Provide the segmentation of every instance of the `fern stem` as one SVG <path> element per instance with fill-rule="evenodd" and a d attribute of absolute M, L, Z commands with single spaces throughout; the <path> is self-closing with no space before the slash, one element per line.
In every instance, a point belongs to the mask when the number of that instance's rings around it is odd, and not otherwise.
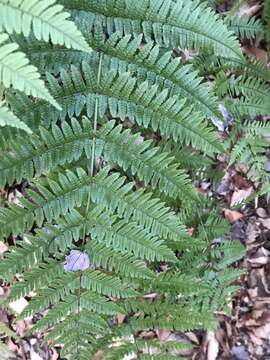
<path fill-rule="evenodd" d="M 95 99 L 94 112 L 94 116 L 93 133 L 92 146 L 91 153 L 90 172 L 90 176 L 93 177 L 94 173 L 95 158 L 96 142 L 96 134 L 97 130 L 98 110 L 98 98 L 97 93 Z M 98 90 L 100 83 L 101 75 L 101 71 L 103 54 L 101 52 L 100 54 L 97 77 L 97 90 Z M 90 191 L 88 194 L 86 209 L 86 216 L 88 212 L 90 205 L 90 201 L 91 197 L 90 196 Z M 85 242 L 86 230 L 86 225 L 85 223 L 83 234 L 83 242 Z"/>
<path fill-rule="evenodd" d="M 98 109 L 98 98 L 96 93 L 95 102 L 94 113 L 94 117 L 93 134 L 94 134 L 92 142 L 91 160 L 90 167 L 90 175 L 93 176 L 94 172 L 95 153 L 96 143 L 96 137 L 95 137 L 97 130 Z M 100 57 L 99 61 L 97 79 L 97 88 L 99 87 L 100 83 L 101 76 L 102 58 L 103 53 L 100 53 Z M 90 199 L 90 197 L 87 198 Z"/>

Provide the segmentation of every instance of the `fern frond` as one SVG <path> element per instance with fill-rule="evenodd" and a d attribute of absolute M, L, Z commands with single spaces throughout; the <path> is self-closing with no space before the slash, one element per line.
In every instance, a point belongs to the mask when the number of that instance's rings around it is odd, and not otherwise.
<path fill-rule="evenodd" d="M 10 126 L 19 129 L 21 129 L 30 134 L 32 133 L 32 130 L 22 121 L 13 113 L 9 110 L 7 106 L 0 102 L 0 126 Z M 5 138 L 0 137 L 4 140 Z"/>
<path fill-rule="evenodd" d="M 167 47 L 195 48 L 210 49 L 219 55 L 227 55 L 233 58 L 241 58 L 241 53 L 238 42 L 232 34 L 227 29 L 222 21 L 205 3 L 201 4 L 197 1 L 185 1 L 181 0 L 173 1 L 148 1 L 144 0 L 137 4 L 129 0 L 108 0 L 100 2 L 96 0 L 90 2 L 78 0 L 74 1 L 68 0 L 62 0 L 61 2 L 66 8 L 78 11 L 85 11 L 90 18 L 99 15 L 99 22 L 106 26 L 109 33 L 115 30 L 122 34 L 131 33 L 136 34 L 143 33 L 146 41 L 151 41 L 153 37 L 158 44 Z"/>
<path fill-rule="evenodd" d="M 41 263 L 38 267 L 34 267 L 31 271 L 26 272 L 22 281 L 15 283 L 12 289 L 11 293 L 9 297 L 9 301 L 14 301 L 29 294 L 30 292 L 35 291 L 41 287 L 49 286 L 52 283 L 58 278 L 62 276 L 64 272 L 62 264 L 57 261 L 49 259 L 47 263 Z"/>
<path fill-rule="evenodd" d="M 89 190 L 91 194 L 91 200 L 95 203 L 102 203 L 110 210 L 114 212 L 116 210 L 119 216 L 127 219 L 131 219 L 144 227 L 151 229 L 152 234 L 167 238 L 178 239 L 185 230 L 175 215 L 167 208 L 157 198 L 153 198 L 151 193 L 144 193 L 143 189 L 133 192 L 129 191 L 133 188 L 133 183 L 128 183 L 124 186 L 125 178 L 116 173 L 109 176 L 107 175 L 108 169 L 99 172 L 97 176 L 93 178 L 89 177 L 82 169 L 77 169 L 76 173 L 68 171 L 64 174 L 59 175 L 59 183 L 48 179 L 48 187 L 37 185 L 38 193 L 33 191 L 27 191 L 32 200 L 30 201 L 25 198 L 21 198 L 22 206 L 11 205 L 9 209 L 0 209 L 0 231 L 1 235 L 12 233 L 16 234 L 31 228 L 34 221 L 41 225 L 45 218 L 50 222 L 53 218 L 58 219 L 62 214 L 66 214 L 68 210 L 81 205 L 86 199 Z"/>
<path fill-rule="evenodd" d="M 77 120 L 71 119 L 71 126 L 66 122 L 62 123 L 61 128 L 55 125 L 52 126 L 51 132 L 43 128 L 40 129 L 40 138 L 33 136 L 30 140 L 23 138 L 16 139 L 11 146 L 11 151 L 4 152 L 0 164 L 0 184 L 11 184 L 15 181 L 20 182 L 23 178 L 31 179 L 33 175 L 37 176 L 48 173 L 53 170 L 58 166 L 78 160 L 84 151 L 87 158 L 91 157 L 91 147 L 93 135 L 93 131 L 91 123 L 88 119 L 84 118 L 81 126 Z M 154 188 L 158 185 L 160 190 L 172 197 L 176 196 L 182 198 L 196 198 L 196 194 L 187 175 L 174 164 L 174 158 L 169 153 L 163 152 L 157 147 L 153 147 L 153 142 L 149 140 L 142 143 L 144 144 L 138 144 L 138 140 L 139 134 L 131 135 L 129 130 L 122 131 L 122 125 L 114 126 L 115 122 L 112 121 L 105 124 L 98 132 L 95 137 L 100 140 L 99 147 L 99 152 L 103 150 L 105 159 L 109 161 L 118 163 L 124 170 L 131 169 L 132 174 L 136 175 L 148 185 L 149 184 Z"/>
<path fill-rule="evenodd" d="M 270 108 L 269 102 L 263 102 L 259 99 L 257 98 L 254 98 L 250 99 L 240 99 L 234 104 L 235 108 L 234 112 L 236 117 L 239 116 L 248 116 L 252 118 L 257 117 L 255 116 L 265 115 L 269 114 Z"/>
<path fill-rule="evenodd" d="M 260 79 L 258 79 L 250 77 L 240 77 L 234 80 L 232 78 L 228 83 L 229 88 L 235 96 L 244 95 L 246 99 L 257 99 L 258 102 L 262 102 L 262 104 L 264 100 L 267 103 L 270 93 L 270 86 L 269 86 Z"/>
<path fill-rule="evenodd" d="M 20 247 L 12 248 L 6 255 L 5 260 L 0 262 L 0 274 L 1 278 L 8 281 L 14 277 L 16 273 L 23 272 L 23 271 L 32 267 L 40 261 L 48 257 L 48 253 L 47 251 L 48 245 L 46 242 L 38 241 L 33 237 L 28 237 L 28 240 L 21 242 Z"/>
<path fill-rule="evenodd" d="M 227 17 L 225 18 L 225 22 L 230 30 L 235 33 L 236 36 L 242 38 L 250 39 L 254 38 L 263 37 L 264 31 L 262 22 L 254 17 L 242 16 L 241 17 L 237 16 L 232 16 L 234 17 Z"/>
<path fill-rule="evenodd" d="M 33 107 L 32 117 L 40 116 L 46 122 L 47 114 L 49 110 L 55 121 L 60 117 L 63 121 L 67 114 L 71 117 L 80 115 L 83 110 L 86 106 L 87 116 L 92 117 L 94 109 L 94 100 L 98 92 L 99 106 L 98 112 L 100 117 L 103 117 L 106 111 L 109 111 L 112 117 L 119 117 L 123 120 L 128 116 L 131 121 L 136 121 L 138 125 L 142 125 L 147 128 L 151 126 L 155 131 L 159 129 L 162 135 L 166 137 L 171 137 L 176 142 L 180 141 L 188 145 L 191 144 L 196 148 L 210 154 L 221 151 L 222 147 L 213 129 L 205 122 L 200 114 L 192 111 L 191 107 L 184 107 L 185 101 L 180 99 L 177 95 L 169 97 L 168 88 L 159 93 L 157 85 L 150 86 L 146 81 L 140 84 L 127 73 L 120 75 L 116 71 L 111 71 L 104 75 L 102 79 L 101 83 L 98 87 L 96 75 L 87 63 L 83 63 L 82 73 L 77 67 L 72 67 L 71 72 L 71 77 L 66 71 L 62 71 L 61 76 L 63 87 L 60 87 L 57 80 L 52 76 L 48 78 L 50 85 L 50 89 L 55 98 L 61 105 L 63 109 L 61 113 L 55 112 L 42 101 L 36 102 Z M 26 114 L 23 109 L 16 113 L 22 120 Z M 193 117 L 192 123 L 188 118 Z"/>
<path fill-rule="evenodd" d="M 47 90 L 43 81 L 40 77 L 36 67 L 30 64 L 24 53 L 17 51 L 18 45 L 14 43 L 7 43 L 8 35 L 0 33 L 0 78 L 0 82 L 7 88 L 12 86 L 16 89 L 26 93 L 27 95 L 31 95 L 35 97 L 39 97 L 48 101 L 59 110 L 61 109 L 57 103 Z"/>
<path fill-rule="evenodd" d="M 154 275 L 151 270 L 146 267 L 146 263 L 137 259 L 134 255 L 122 254 L 121 252 L 111 248 L 109 248 L 98 242 L 92 239 L 91 241 L 86 244 L 86 249 L 91 259 L 92 264 L 97 267 L 103 267 L 110 271 L 114 270 L 117 273 L 123 276 L 133 278 L 150 278 Z"/>
<path fill-rule="evenodd" d="M 56 0 L 32 0 L 30 4 L 28 0 L 20 0 L 19 2 L 16 0 L 1 0 L 0 5 L 0 28 L 3 32 L 3 29 L 9 33 L 15 32 L 19 33 L 23 33 L 24 36 L 29 36 L 31 29 L 38 40 L 52 41 L 52 43 L 57 44 L 64 45 L 69 48 L 72 47 L 83 51 L 90 52 L 91 50 L 80 32 L 72 21 L 68 20 L 69 14 L 63 11 L 63 6 L 55 4 Z"/>
<path fill-rule="evenodd" d="M 168 52 L 163 55 L 158 46 L 150 43 L 141 48 L 142 36 L 138 36 L 134 38 L 130 35 L 126 35 L 122 39 L 119 33 L 113 33 L 107 41 L 102 31 L 94 24 L 90 24 L 82 19 L 77 21 L 79 26 L 92 49 L 103 53 L 103 68 L 107 67 L 112 67 L 120 72 L 131 72 L 132 76 L 137 76 L 141 81 L 148 80 L 153 84 L 157 83 L 162 89 L 167 88 L 181 96 L 187 98 L 190 104 L 194 104 L 196 110 L 204 112 L 210 116 L 220 116 L 217 105 L 217 101 L 209 86 L 202 82 L 202 78 L 197 76 L 197 72 L 189 65 L 181 65 L 178 59 L 173 58 L 171 52 Z M 41 43 L 33 39 L 26 40 L 18 36 L 11 39 L 18 42 L 21 48 L 29 57 L 32 62 L 41 70 L 45 68 L 57 73 L 63 68 L 67 69 L 70 64 L 77 64 L 83 62 L 91 63 L 96 61 L 97 54 L 94 53 L 90 54 L 78 51 L 72 51 L 63 47 L 58 47 L 45 43 Z"/>
<path fill-rule="evenodd" d="M 134 297 L 139 294 L 132 289 L 126 284 L 123 284 L 121 280 L 115 276 L 111 276 L 96 270 L 89 270 L 84 272 L 81 278 L 81 283 L 82 287 L 88 290 L 104 295 L 116 298 L 125 298 Z"/>

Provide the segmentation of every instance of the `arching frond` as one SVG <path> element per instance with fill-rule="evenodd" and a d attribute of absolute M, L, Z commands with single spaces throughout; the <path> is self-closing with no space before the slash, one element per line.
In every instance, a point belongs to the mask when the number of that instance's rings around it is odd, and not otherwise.
<path fill-rule="evenodd" d="M 16 51 L 18 49 L 18 45 L 14 43 L 7 43 L 8 35 L 0 33 L 0 78 L 0 82 L 7 88 L 12 86 L 16 89 L 25 92 L 27 95 L 31 95 L 35 97 L 39 97 L 48 101 L 57 108 L 60 109 L 59 105 L 57 103 L 47 90 L 43 81 L 40 77 L 36 67 L 30 64 L 24 53 Z"/>
<path fill-rule="evenodd" d="M 154 37 L 155 41 L 162 46 L 171 47 L 194 48 L 209 48 L 219 55 L 227 55 L 233 58 L 237 58 L 241 57 L 241 52 L 238 44 L 232 33 L 229 32 L 221 20 L 205 3 L 201 4 L 197 1 L 184 1 L 180 0 L 174 1 L 142 1 L 138 4 L 128 0 L 117 0 L 91 1 L 91 2 L 79 0 L 74 1 L 68 0 L 62 0 L 61 2 L 67 9 L 82 10 L 94 19 L 99 15 L 98 21 L 107 27 L 109 33 L 115 30 L 125 34 L 131 32 L 136 34 L 143 33 L 147 42 Z"/>
<path fill-rule="evenodd" d="M 225 22 L 230 30 L 234 32 L 238 37 L 243 38 L 250 39 L 259 37 L 263 37 L 264 31 L 262 22 L 254 17 L 242 16 L 241 17 L 237 16 L 232 16 L 234 17 L 227 17 L 225 18 Z"/>
<path fill-rule="evenodd" d="M 57 5 L 55 0 L 31 0 L 31 3 L 27 0 L 1 0 L 0 5 L 0 29 L 10 33 L 15 32 L 24 34 L 27 37 L 32 29 L 36 38 L 40 40 L 51 41 L 55 44 L 59 44 L 85 51 L 91 51 L 80 32 L 72 21 L 68 20 L 69 14 L 63 10 L 63 6 Z"/>
<path fill-rule="evenodd" d="M 0 103 L 0 126 L 10 126 L 14 128 L 21 129 L 30 134 L 32 133 L 31 129 L 23 122 L 17 118 L 17 116 L 9 110 L 7 106 L 6 106 L 2 103 Z"/>

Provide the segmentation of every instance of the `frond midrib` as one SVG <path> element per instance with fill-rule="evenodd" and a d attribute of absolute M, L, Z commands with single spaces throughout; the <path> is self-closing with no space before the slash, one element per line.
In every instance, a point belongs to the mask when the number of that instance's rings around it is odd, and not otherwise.
<path fill-rule="evenodd" d="M 83 95 L 86 96 L 90 94 L 97 95 L 103 95 L 112 98 L 116 100 L 124 101 L 127 103 L 134 104 L 136 107 L 141 106 L 141 103 L 134 101 L 136 100 L 126 99 L 119 96 L 116 96 L 109 91 L 107 92 L 103 91 L 92 91 L 92 87 L 84 83 L 85 90 L 79 92 L 74 89 L 72 94 L 64 95 L 54 95 L 54 99 L 59 100 L 66 100 L 72 97 L 75 97 Z M 193 127 L 189 127 L 176 118 L 179 114 L 177 115 L 170 112 L 164 113 L 161 108 L 158 113 L 163 115 L 168 118 L 175 123 L 184 128 L 188 131 L 196 135 L 212 145 L 216 150 L 216 143 L 211 141 L 209 138 L 204 138 L 203 133 Z M 37 109 L 43 106 L 50 106 L 44 102 L 46 101 L 39 100 L 39 101 L 33 104 L 33 110 Z M 25 116 L 27 109 L 23 111 L 18 112 L 18 116 Z M 153 110 L 149 105 L 145 108 L 151 109 L 150 111 L 153 113 L 157 113 L 157 110 Z M 201 114 L 198 112 L 194 113 L 194 111 L 191 116 L 194 117 L 195 114 L 201 117 Z M 89 92 L 86 91 L 89 89 Z"/>

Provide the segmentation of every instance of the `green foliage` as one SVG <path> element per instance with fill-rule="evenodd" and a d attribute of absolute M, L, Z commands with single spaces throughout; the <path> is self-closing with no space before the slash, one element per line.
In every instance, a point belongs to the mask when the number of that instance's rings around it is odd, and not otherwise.
<path fill-rule="evenodd" d="M 243 38 L 250 39 L 259 37 L 263 37 L 264 33 L 263 25 L 262 24 L 260 20 L 253 17 L 244 16 L 240 17 L 238 16 L 235 16 L 231 17 L 227 17 L 226 16 L 225 21 L 227 24 L 229 29 L 233 31 L 238 37 Z"/>
<path fill-rule="evenodd" d="M 241 124 L 241 115 L 255 115 L 240 109 L 255 103 L 266 108 L 268 88 L 255 74 L 267 73 L 266 69 L 245 59 L 235 35 L 249 39 L 260 35 L 262 24 L 256 20 L 224 20 L 205 4 L 195 0 L 143 0 L 137 3 L 130 0 L 63 0 L 56 4 L 55 0 L 0 0 L 0 28 L 3 33 L 0 79 L 5 88 L 3 96 L 6 105 L 0 108 L 0 150 L 0 186 L 20 187 L 21 193 L 16 202 L 6 201 L 0 209 L 0 239 L 13 242 L 0 264 L 0 279 L 12 285 L 8 302 L 28 296 L 29 304 L 19 317 L 38 315 L 31 332 L 49 329 L 47 341 L 63 345 L 61 356 L 70 359 L 88 359 L 101 349 L 108 359 L 120 359 L 133 351 L 145 359 L 152 358 L 144 350 L 151 346 L 157 348 L 157 359 L 170 359 L 182 345 L 177 342 L 138 339 L 133 343 L 126 340 L 143 330 L 169 329 L 179 331 L 215 328 L 215 311 L 228 311 L 228 304 L 236 289 L 232 283 L 242 273 L 230 266 L 243 256 L 243 247 L 236 242 L 228 242 L 225 237 L 229 225 L 217 215 L 216 205 L 197 190 L 194 184 L 215 172 L 215 156 L 225 150 L 220 136 L 212 124 L 213 118 L 223 121 L 219 107 L 220 97 L 230 100 L 237 96 L 239 106 L 237 131 L 245 134 L 244 152 L 233 156 L 233 162 L 243 160 L 248 150 L 257 151 L 256 135 L 263 136 L 267 128 L 250 122 Z M 198 51 L 191 62 L 179 56 L 184 48 Z M 89 259 L 76 271 L 70 271 L 69 261 L 79 262 L 83 259 Z M 234 146 L 238 139 L 233 133 L 224 146 Z M 238 77 L 228 77 L 226 70 L 230 65 Z M 212 85 L 208 80 L 208 70 L 215 76 Z M 122 323 L 116 322 L 119 313 L 126 317 Z M 71 258 L 76 253 L 83 257 L 76 260 Z M 234 117 L 236 105 L 232 105 L 230 109 Z M 205 58 L 210 68 L 205 71 Z M 192 237 L 186 229 L 193 229 Z M 254 72 L 247 76 L 250 67 Z"/>
<path fill-rule="evenodd" d="M 17 33 L 21 33 L 25 36 L 29 36 L 31 31 L 38 40 L 50 41 L 55 44 L 63 45 L 84 51 L 90 52 L 91 50 L 74 23 L 67 19 L 69 14 L 63 11 L 63 6 L 59 5 L 54 5 L 56 0 L 30 0 L 32 1 L 24 0 L 20 1 L 14 0 L 0 0 L 0 7 L 0 84 L 7 88 L 11 86 L 16 89 L 24 92 L 28 95 L 45 99 L 54 106 L 59 109 L 59 105 L 46 89 L 44 81 L 40 78 L 40 74 L 35 66 L 29 64 L 29 61 L 23 52 L 17 51 L 18 44 L 8 41 L 8 34 Z M 0 126 L 7 125 L 12 121 L 12 126 L 20 128 L 30 132 L 29 128 L 18 121 L 15 116 L 10 115 L 8 121 L 7 118 L 5 107 L 1 110 L 4 114 L 0 121 Z"/>

